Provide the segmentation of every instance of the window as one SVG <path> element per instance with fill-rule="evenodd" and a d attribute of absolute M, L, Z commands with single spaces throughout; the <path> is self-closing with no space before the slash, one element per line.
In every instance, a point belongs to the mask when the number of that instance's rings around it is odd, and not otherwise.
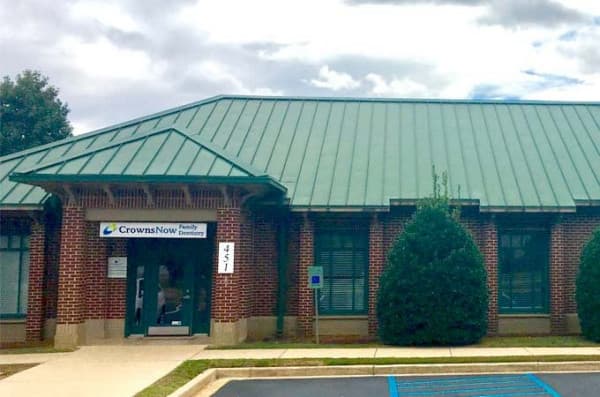
<path fill-rule="evenodd" d="M 499 266 L 499 307 L 500 313 L 548 313 L 548 290 L 549 233 L 544 230 L 507 230 L 500 233 Z"/>
<path fill-rule="evenodd" d="M 368 233 L 366 229 L 339 229 L 329 230 L 317 230 L 315 257 L 316 265 L 323 266 L 324 275 L 323 286 L 319 294 L 319 311 L 324 314 L 363 314 L 367 312 L 368 282 Z"/>
<path fill-rule="evenodd" d="M 29 235 L 25 234 L 0 234 L 0 316 L 25 316 L 27 309 L 29 265 Z"/>

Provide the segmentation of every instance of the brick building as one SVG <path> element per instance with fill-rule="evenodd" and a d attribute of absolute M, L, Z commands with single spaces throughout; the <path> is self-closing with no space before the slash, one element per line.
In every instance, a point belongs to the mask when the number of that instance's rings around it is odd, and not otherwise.
<path fill-rule="evenodd" d="M 378 279 L 385 264 L 387 251 L 413 213 L 418 199 L 431 195 L 431 167 L 447 172 L 452 198 L 462 207 L 462 219 L 482 251 L 489 277 L 489 334 L 565 334 L 578 332 L 575 281 L 581 247 L 600 223 L 600 103 L 399 100 L 220 96 L 0 158 L 0 343 L 53 338 L 57 346 L 73 346 L 103 339 L 139 336 L 208 334 L 214 343 L 229 343 L 281 334 L 310 336 L 313 332 L 313 295 L 306 285 L 308 265 L 324 266 L 324 287 L 319 297 L 322 334 L 334 337 L 373 337 L 377 332 L 375 305 Z"/>

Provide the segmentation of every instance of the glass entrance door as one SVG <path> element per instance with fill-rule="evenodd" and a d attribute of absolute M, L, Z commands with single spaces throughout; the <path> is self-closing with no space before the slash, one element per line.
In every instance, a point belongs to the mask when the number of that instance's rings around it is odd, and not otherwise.
<path fill-rule="evenodd" d="M 212 252 L 209 239 L 131 239 L 129 244 L 128 305 L 127 334 L 142 334 L 150 336 L 169 335 L 189 335 L 193 333 L 208 332 L 208 325 L 210 309 L 210 276 Z"/>
<path fill-rule="evenodd" d="M 180 245 L 189 245 L 176 240 L 171 240 L 164 243 L 160 253 L 158 253 L 155 265 L 148 268 L 146 285 L 148 310 L 147 335 L 189 335 L 191 331 L 193 276 L 193 263 L 190 259 L 193 254 Z"/>

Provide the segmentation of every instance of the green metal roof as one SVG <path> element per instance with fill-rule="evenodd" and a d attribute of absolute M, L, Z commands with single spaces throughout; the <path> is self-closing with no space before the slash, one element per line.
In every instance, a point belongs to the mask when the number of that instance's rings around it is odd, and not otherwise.
<path fill-rule="evenodd" d="M 135 135 L 78 153 L 38 165 L 26 170 L 12 173 L 10 180 L 27 183 L 44 182 L 151 182 L 240 183 L 267 183 L 285 192 L 285 188 L 266 175 L 221 150 L 208 142 L 204 142 L 200 137 L 188 135 L 174 128 L 166 128 Z"/>
<path fill-rule="evenodd" d="M 410 202 L 431 194 L 431 165 L 439 171 L 447 171 L 452 194 L 456 198 L 478 201 L 483 210 L 572 210 L 577 205 L 600 205 L 600 103 L 580 103 L 525 101 L 476 101 L 261 97 L 241 96 L 220 96 L 22 152 L 0 158 L 0 206 L 37 205 L 46 198 L 42 189 L 9 181 L 8 176 L 14 173 L 80 175 L 84 172 L 113 175 L 109 164 L 106 169 L 91 167 L 104 156 L 113 156 L 120 170 L 131 176 L 172 172 L 160 159 L 170 155 L 178 165 L 191 162 L 188 152 L 200 146 L 228 169 L 221 174 L 244 172 L 254 175 L 267 175 L 287 188 L 287 195 L 293 208 L 387 207 L 392 202 Z M 156 160 L 125 167 L 127 151 L 117 149 L 123 141 Z M 169 142 L 161 145 L 142 144 L 146 139 L 164 139 Z M 193 170 L 195 177 L 211 172 L 207 167 Z"/>

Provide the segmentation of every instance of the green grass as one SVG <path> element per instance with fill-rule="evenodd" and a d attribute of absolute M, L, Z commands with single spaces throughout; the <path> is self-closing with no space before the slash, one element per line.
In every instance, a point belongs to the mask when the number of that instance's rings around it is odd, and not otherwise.
<path fill-rule="evenodd" d="M 485 337 L 479 344 L 471 345 L 469 347 L 600 347 L 600 344 L 592 342 L 580 336 L 512 336 L 510 337 Z M 306 348 L 375 348 L 388 347 L 385 345 L 377 342 L 369 343 L 327 343 L 318 345 L 313 342 L 285 340 L 279 341 L 247 342 L 236 345 L 223 347 L 213 346 L 208 347 L 208 349 L 283 349 Z"/>
<path fill-rule="evenodd" d="M 12 375 L 35 366 L 36 364 L 0 364 L 0 380 Z"/>
<path fill-rule="evenodd" d="M 513 337 L 486 337 L 479 344 L 474 346 L 481 347 L 600 347 L 600 344 L 588 340 L 580 336 L 515 336 Z"/>
<path fill-rule="evenodd" d="M 33 347 L 26 347 L 4 348 L 0 349 L 0 354 L 22 354 L 43 353 L 52 353 L 71 352 L 76 349 L 57 349 L 51 346 L 35 346 Z"/>
<path fill-rule="evenodd" d="M 547 356 L 538 356 L 534 358 L 527 356 L 481 357 L 444 357 L 422 358 L 319 358 L 293 359 L 229 359 L 207 360 L 193 360 L 184 362 L 173 371 L 138 393 L 135 397 L 159 397 L 166 396 L 176 390 L 207 369 L 212 368 L 270 367 L 301 366 L 370 365 L 426 364 L 433 364 L 490 363 L 527 362 L 554 362 L 577 361 L 600 361 L 600 355 L 575 355 L 571 356 L 561 355 L 549 355 Z"/>

